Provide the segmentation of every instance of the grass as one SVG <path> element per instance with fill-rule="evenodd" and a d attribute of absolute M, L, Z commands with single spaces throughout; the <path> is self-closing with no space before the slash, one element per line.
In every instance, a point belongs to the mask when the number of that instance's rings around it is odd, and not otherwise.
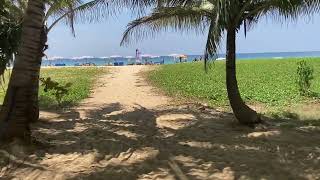
<path fill-rule="evenodd" d="M 72 84 L 67 95 L 63 97 L 62 101 L 63 103 L 63 107 L 67 107 L 75 105 L 81 101 L 89 96 L 92 87 L 94 83 L 94 80 L 106 70 L 101 68 L 54 68 L 50 69 L 41 69 L 41 77 L 45 78 L 49 77 L 53 80 L 58 82 L 58 83 L 63 85 L 70 82 Z M 40 86 L 39 98 L 40 100 L 40 108 L 58 108 L 58 103 L 57 103 L 53 94 L 49 92 L 44 92 L 43 87 Z M 5 94 L 6 93 L 2 90 L 0 94 L 0 99 L 2 103 Z M 5 81 L 8 82 L 8 80 Z"/>
<path fill-rule="evenodd" d="M 290 105 L 294 105 L 311 99 L 299 95 L 298 87 L 295 82 L 297 66 L 297 62 L 303 59 L 291 58 L 293 59 L 269 60 L 245 60 L 237 61 L 237 74 L 238 82 L 242 97 L 249 104 L 261 103 L 268 107 L 279 108 Z M 181 96 L 194 99 L 198 101 L 204 101 L 213 106 L 224 106 L 228 105 L 228 100 L 226 95 L 225 80 L 225 62 L 220 61 L 213 64 L 206 74 L 204 71 L 203 63 L 189 63 L 170 65 L 165 65 L 158 69 L 149 73 L 148 77 L 152 84 L 160 88 L 170 95 Z M 320 91 L 320 58 L 303 58 L 315 69 L 314 74 L 315 78 L 312 82 L 311 90 L 316 93 Z"/>

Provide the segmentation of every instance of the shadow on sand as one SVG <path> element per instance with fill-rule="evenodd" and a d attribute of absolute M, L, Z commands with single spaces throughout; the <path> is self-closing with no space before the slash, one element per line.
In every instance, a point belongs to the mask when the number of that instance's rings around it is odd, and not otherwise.
<path fill-rule="evenodd" d="M 4 178 L 17 177 L 23 177 L 33 179 L 48 177 L 67 179 L 121 179 L 125 180 L 138 179 L 315 179 L 320 177 L 320 130 L 319 126 L 296 119 L 270 120 L 270 125 L 258 127 L 254 129 L 238 125 L 231 114 L 193 105 L 185 105 L 177 107 L 165 107 L 155 110 L 142 107 L 137 105 L 130 111 L 125 111 L 121 104 L 116 103 L 102 107 L 98 110 L 85 110 L 86 118 L 81 119 L 78 111 L 72 110 L 67 112 L 55 113 L 43 119 L 33 126 L 34 136 L 47 146 L 33 148 L 23 160 L 22 164 L 29 164 L 33 166 L 20 166 L 8 171 L 9 167 L 1 172 Z"/>

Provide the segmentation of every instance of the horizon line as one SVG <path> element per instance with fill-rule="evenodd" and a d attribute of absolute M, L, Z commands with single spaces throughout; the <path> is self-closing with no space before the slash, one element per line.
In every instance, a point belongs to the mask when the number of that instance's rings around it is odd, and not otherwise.
<path fill-rule="evenodd" d="M 259 54 L 276 53 L 309 53 L 320 52 L 320 50 L 313 50 L 311 51 L 279 51 L 261 52 L 239 52 L 235 54 Z M 78 56 L 68 57 L 56 56 L 52 56 L 45 59 L 47 59 L 56 58 L 54 57 L 59 57 L 59 59 L 75 59 L 75 58 L 79 59 L 83 57 L 84 58 L 90 57 L 91 58 L 113 58 L 109 56 L 103 56 L 99 57 L 93 56 Z M 186 54 L 184 55 L 193 56 L 201 56 L 204 54 Z M 167 57 L 165 56 L 170 56 L 170 54 L 166 55 L 156 55 L 158 56 Z M 224 55 L 227 53 L 218 53 L 218 55 Z M 124 55 L 120 57 L 125 59 L 126 55 Z M 185 53 L 180 53 L 183 54 Z"/>

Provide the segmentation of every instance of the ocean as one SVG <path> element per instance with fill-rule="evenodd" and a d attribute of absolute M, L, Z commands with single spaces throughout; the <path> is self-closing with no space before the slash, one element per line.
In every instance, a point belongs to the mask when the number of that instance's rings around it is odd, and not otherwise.
<path fill-rule="evenodd" d="M 69 58 L 60 58 L 48 60 L 49 59 L 44 59 L 41 66 L 56 66 L 54 65 L 61 66 L 75 66 L 87 63 L 92 63 L 98 66 L 101 66 L 109 64 L 110 65 L 121 62 L 125 65 L 130 64 L 135 62 L 135 58 L 118 57 L 107 58 L 82 57 L 84 58 L 75 58 L 77 59 Z M 241 53 L 237 54 L 237 60 L 256 59 L 277 59 L 288 58 L 311 57 L 320 57 L 320 51 L 311 51 L 307 52 L 283 52 L 261 53 Z M 148 62 L 151 63 L 155 63 L 164 62 L 164 64 L 173 64 L 179 62 L 179 58 L 177 58 L 170 56 L 159 56 L 155 57 L 146 57 L 142 58 L 142 63 Z M 187 55 L 186 61 L 191 62 L 195 59 L 200 59 L 203 55 Z M 224 58 L 226 54 L 221 54 L 217 57 Z"/>

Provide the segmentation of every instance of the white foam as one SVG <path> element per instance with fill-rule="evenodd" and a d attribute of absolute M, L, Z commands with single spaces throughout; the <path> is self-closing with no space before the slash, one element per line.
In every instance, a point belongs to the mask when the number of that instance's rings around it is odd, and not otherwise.
<path fill-rule="evenodd" d="M 168 56 L 172 57 L 176 57 L 180 55 L 181 54 L 169 54 Z"/>

